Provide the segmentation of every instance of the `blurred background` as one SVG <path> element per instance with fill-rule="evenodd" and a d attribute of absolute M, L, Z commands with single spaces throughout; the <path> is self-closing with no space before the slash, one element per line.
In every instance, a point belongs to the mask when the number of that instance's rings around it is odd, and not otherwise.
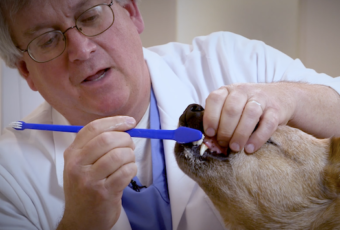
<path fill-rule="evenodd" d="M 145 29 L 141 36 L 144 47 L 148 47 L 173 42 L 191 43 L 192 39 L 197 36 L 206 35 L 216 31 L 229 31 L 240 34 L 251 39 L 261 40 L 279 50 L 294 58 L 299 58 L 308 67 L 335 77 L 340 75 L 340 0 L 211 0 L 141 0 L 139 6 L 145 22 Z M 30 90 L 24 80 L 19 77 L 17 70 L 7 68 L 0 59 L 0 131 L 12 121 L 20 120 L 40 104 L 43 100 L 39 94 Z"/>

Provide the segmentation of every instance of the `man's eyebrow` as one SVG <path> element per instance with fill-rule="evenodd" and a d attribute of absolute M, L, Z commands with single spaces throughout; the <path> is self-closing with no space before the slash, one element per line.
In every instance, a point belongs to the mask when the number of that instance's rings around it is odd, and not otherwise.
<path fill-rule="evenodd" d="M 30 37 L 37 33 L 39 31 L 43 29 L 48 27 L 48 25 L 43 23 L 44 24 L 40 24 L 30 28 L 24 31 L 24 36 L 26 37 Z"/>
<path fill-rule="evenodd" d="M 80 1 L 75 5 L 70 8 L 74 10 L 75 10 L 80 8 L 86 4 L 90 1 L 92 0 L 83 0 L 81 1 Z"/>

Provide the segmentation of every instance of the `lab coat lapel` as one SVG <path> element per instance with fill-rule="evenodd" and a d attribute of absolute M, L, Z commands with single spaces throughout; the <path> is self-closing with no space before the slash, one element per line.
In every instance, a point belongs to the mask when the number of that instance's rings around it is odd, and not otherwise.
<path fill-rule="evenodd" d="M 64 160 L 64 156 L 63 154 L 65 150 L 69 147 L 74 140 L 76 136 L 76 134 L 74 133 L 58 132 L 53 132 L 53 136 L 55 145 L 55 160 L 57 175 L 58 183 L 62 188 L 63 186 L 63 180 Z M 52 120 L 53 124 L 69 125 L 69 122 L 58 112 L 54 109 L 52 107 Z"/>
<path fill-rule="evenodd" d="M 147 50 L 144 50 L 144 55 L 149 67 L 153 88 L 157 102 L 162 129 L 176 129 L 178 124 L 178 119 L 188 105 L 195 102 L 188 90 L 180 80 L 179 78 L 159 56 Z M 179 168 L 174 155 L 174 151 L 175 141 L 163 140 L 166 163 L 168 185 L 171 205 L 173 224 L 173 229 L 177 229 L 185 208 L 188 202 L 194 187 L 195 182 L 182 172 Z"/>

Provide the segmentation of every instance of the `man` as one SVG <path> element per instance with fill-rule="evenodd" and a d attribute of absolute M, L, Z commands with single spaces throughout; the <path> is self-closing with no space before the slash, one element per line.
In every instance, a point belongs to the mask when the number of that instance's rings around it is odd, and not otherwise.
<path fill-rule="evenodd" d="M 260 42 L 251 41 L 230 33 L 216 33 L 206 37 L 196 38 L 192 45 L 170 44 L 143 50 L 139 35 L 145 26 L 135 1 L 86 0 L 61 0 L 57 1 L 18 1 L 17 11 L 12 12 L 10 7 L 15 7 L 14 1 L 2 1 L 2 31 L 8 23 L 9 32 L 1 36 L 1 54 L 8 65 L 16 67 L 32 89 L 40 92 L 47 102 L 24 120 L 33 123 L 84 125 L 83 129 L 77 134 L 36 131 L 29 130 L 19 131 L 8 129 L 0 141 L 0 228 L 7 229 L 155 229 L 223 229 L 223 224 L 211 202 L 197 185 L 180 171 L 173 156 L 174 141 L 154 142 L 142 139 L 133 140 L 124 131 L 135 127 L 150 128 L 175 129 L 180 115 L 188 104 L 195 102 L 205 106 L 204 128 L 206 135 L 212 136 L 216 135 L 221 144 L 237 151 L 243 148 L 249 153 L 256 151 L 271 135 L 278 125 L 288 124 L 320 137 L 340 136 L 340 123 L 337 118 L 340 111 L 340 79 L 326 76 L 307 69 L 297 60 L 293 60 Z M 159 169 L 162 187 L 156 187 L 155 169 L 161 164 L 166 163 Z M 152 189 L 157 192 L 147 195 L 148 199 L 141 199 L 139 195 Z M 138 183 L 130 185 L 130 181 L 137 174 Z"/>

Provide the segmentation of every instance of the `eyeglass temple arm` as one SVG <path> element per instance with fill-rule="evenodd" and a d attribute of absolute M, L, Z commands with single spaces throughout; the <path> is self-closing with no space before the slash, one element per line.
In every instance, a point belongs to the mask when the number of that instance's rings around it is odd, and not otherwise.
<path fill-rule="evenodd" d="M 16 46 L 16 47 L 19 51 L 23 53 L 28 51 L 28 49 L 25 50 L 20 48 L 21 47 Z"/>

